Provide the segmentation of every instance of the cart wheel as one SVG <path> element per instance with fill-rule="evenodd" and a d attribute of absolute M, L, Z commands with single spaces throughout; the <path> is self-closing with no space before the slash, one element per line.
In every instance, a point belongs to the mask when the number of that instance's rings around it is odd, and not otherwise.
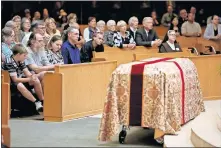
<path fill-rule="evenodd" d="M 157 143 L 162 144 L 164 143 L 164 138 L 162 137 L 155 139 Z"/>
<path fill-rule="evenodd" d="M 125 130 L 122 130 L 119 135 L 119 143 L 124 144 L 124 143 L 127 133 Z"/>

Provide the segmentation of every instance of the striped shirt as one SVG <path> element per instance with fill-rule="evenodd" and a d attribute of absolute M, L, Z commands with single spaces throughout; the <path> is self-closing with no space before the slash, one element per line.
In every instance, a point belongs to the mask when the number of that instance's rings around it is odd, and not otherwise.
<path fill-rule="evenodd" d="M 24 62 L 18 62 L 18 63 L 14 60 L 13 56 L 10 57 L 5 59 L 5 63 L 4 61 L 2 68 L 4 68 L 2 69 L 8 71 L 10 76 L 18 76 L 16 77 L 20 78 L 25 76 L 23 71 L 26 67 L 27 68 Z"/>

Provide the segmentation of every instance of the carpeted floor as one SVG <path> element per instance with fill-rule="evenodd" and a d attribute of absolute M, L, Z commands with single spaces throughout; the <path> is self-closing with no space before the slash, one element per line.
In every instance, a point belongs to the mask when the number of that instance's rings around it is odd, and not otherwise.
<path fill-rule="evenodd" d="M 38 116 L 25 118 L 14 118 L 10 120 L 11 134 L 11 146 L 14 147 L 107 147 L 105 146 L 112 147 L 163 147 L 154 141 L 153 137 L 153 130 L 144 129 L 139 127 L 133 127 L 126 133 L 128 134 L 126 139 L 125 144 L 119 144 L 118 139 L 118 135 L 114 136 L 112 142 L 103 143 L 97 140 L 99 129 L 100 122 L 101 118 L 101 115 L 90 117 L 60 123 L 50 122 L 46 122 L 42 121 L 42 116 Z"/>

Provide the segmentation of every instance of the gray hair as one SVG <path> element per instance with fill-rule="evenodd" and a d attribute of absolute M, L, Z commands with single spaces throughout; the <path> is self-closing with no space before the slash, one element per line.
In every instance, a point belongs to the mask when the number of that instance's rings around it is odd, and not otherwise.
<path fill-rule="evenodd" d="M 150 17 L 145 17 L 143 18 L 143 22 L 144 22 L 148 20 L 152 20 L 152 21 L 154 20 Z"/>
<path fill-rule="evenodd" d="M 116 22 L 113 20 L 108 20 L 107 25 L 107 27 L 110 27 L 112 25 L 116 25 Z"/>
<path fill-rule="evenodd" d="M 68 27 L 66 31 L 65 29 L 62 36 L 63 43 L 64 42 L 68 39 L 68 33 L 73 32 L 77 32 L 75 31 L 79 32 L 79 29 L 75 27 L 71 26 L 72 27 Z"/>
<path fill-rule="evenodd" d="M 26 20 L 27 20 L 31 23 L 30 19 L 26 17 L 23 17 L 21 21 L 21 30 L 24 31 L 24 30 L 23 26 Z"/>
<path fill-rule="evenodd" d="M 7 21 L 5 25 L 5 27 L 14 28 L 15 22 L 11 20 L 9 21 Z"/>
<path fill-rule="evenodd" d="M 2 41 L 4 42 L 5 41 L 5 37 L 8 37 L 12 35 L 13 31 L 10 27 L 4 27 L 2 30 L 1 35 L 2 33 Z"/>
<path fill-rule="evenodd" d="M 117 27 L 120 27 L 126 25 L 128 24 L 123 20 L 121 20 L 117 22 Z"/>
<path fill-rule="evenodd" d="M 136 16 L 132 16 L 132 18 L 131 16 L 128 22 L 128 25 L 131 25 L 134 20 L 137 20 L 138 22 L 138 18 Z"/>
<path fill-rule="evenodd" d="M 40 25 L 45 25 L 44 21 L 42 20 L 34 20 L 31 25 L 31 29 L 30 29 L 33 33 L 33 29 L 38 27 Z"/>
<path fill-rule="evenodd" d="M 106 23 L 102 20 L 100 20 L 97 22 L 97 26 L 103 26 L 101 25 L 105 26 Z"/>

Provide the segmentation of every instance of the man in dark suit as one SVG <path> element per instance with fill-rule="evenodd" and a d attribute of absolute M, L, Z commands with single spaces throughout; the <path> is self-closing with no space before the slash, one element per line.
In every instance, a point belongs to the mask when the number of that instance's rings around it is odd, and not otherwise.
<path fill-rule="evenodd" d="M 156 33 L 153 29 L 153 19 L 150 17 L 145 17 L 143 20 L 143 27 L 137 30 L 135 39 L 138 46 L 142 46 L 151 47 L 155 45 L 155 46 L 159 46 L 162 42 L 158 37 Z"/>
<path fill-rule="evenodd" d="M 129 31 L 130 35 L 132 35 L 132 36 L 135 41 L 136 33 L 136 32 L 138 28 L 138 24 L 139 22 L 137 17 L 133 16 L 129 19 L 128 23 L 129 27 L 127 31 Z"/>

